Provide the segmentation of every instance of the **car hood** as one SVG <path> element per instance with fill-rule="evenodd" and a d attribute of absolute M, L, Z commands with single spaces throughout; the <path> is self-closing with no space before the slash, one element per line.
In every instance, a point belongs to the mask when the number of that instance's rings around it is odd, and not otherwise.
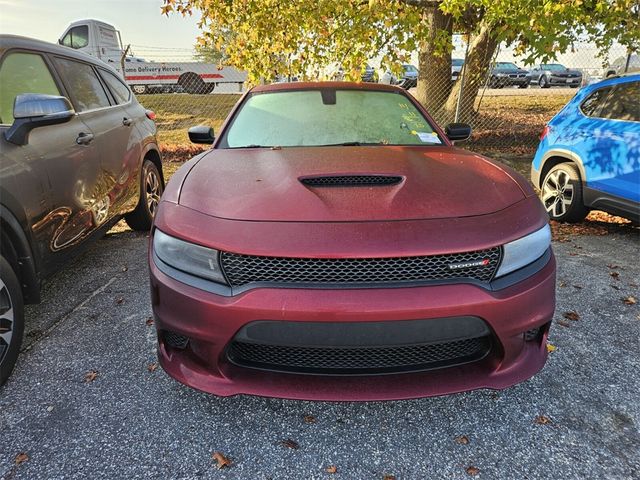
<path fill-rule="evenodd" d="M 483 215 L 501 210 L 523 199 L 525 195 L 517 182 L 507 171 L 478 155 L 453 147 L 327 147 L 268 149 L 215 149 L 202 156 L 184 180 L 179 197 L 179 204 L 207 215 L 228 219 L 254 221 L 333 222 L 350 221 L 378 221 L 447 218 Z M 352 185 L 355 176 L 380 175 L 401 177 L 397 184 L 379 186 Z M 308 186 L 301 179 L 338 176 L 347 181 L 348 186 Z"/>

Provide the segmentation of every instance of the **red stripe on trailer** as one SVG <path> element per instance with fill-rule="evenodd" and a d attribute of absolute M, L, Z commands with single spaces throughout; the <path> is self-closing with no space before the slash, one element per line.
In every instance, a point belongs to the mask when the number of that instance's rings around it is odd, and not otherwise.
<path fill-rule="evenodd" d="M 130 75 L 126 76 L 126 80 L 178 80 L 180 75 L 159 75 L 155 76 L 149 75 Z M 220 74 L 200 74 L 199 76 L 204 79 L 207 78 L 225 78 Z"/>

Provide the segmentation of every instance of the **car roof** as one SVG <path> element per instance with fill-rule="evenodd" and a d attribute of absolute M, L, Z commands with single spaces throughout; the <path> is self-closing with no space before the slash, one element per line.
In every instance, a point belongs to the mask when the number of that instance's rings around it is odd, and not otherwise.
<path fill-rule="evenodd" d="M 324 82 L 288 82 L 256 86 L 250 92 L 291 91 L 325 89 L 334 89 L 338 90 L 343 89 L 373 91 L 384 91 L 400 93 L 404 94 L 405 90 L 399 87 L 384 84 L 364 82 L 360 83 L 354 82 L 345 82 L 328 81 Z"/>
<path fill-rule="evenodd" d="M 14 49 L 19 49 L 30 50 L 69 57 L 105 68 L 109 69 L 114 72 L 119 76 L 121 76 L 114 68 L 101 60 L 95 57 L 68 47 L 40 40 L 16 35 L 6 34 L 0 34 L 0 55 L 3 55 L 5 50 Z"/>

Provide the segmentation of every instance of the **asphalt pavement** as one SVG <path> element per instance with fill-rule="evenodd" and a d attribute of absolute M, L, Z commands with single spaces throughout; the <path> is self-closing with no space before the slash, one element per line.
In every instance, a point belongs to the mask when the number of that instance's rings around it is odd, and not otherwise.
<path fill-rule="evenodd" d="M 552 351 L 546 367 L 530 381 L 502 391 L 484 390 L 442 397 L 396 402 L 340 403 L 294 401 L 244 396 L 219 398 L 190 389 L 170 379 L 156 364 L 154 327 L 146 325 L 151 314 L 146 263 L 147 236 L 128 232 L 109 234 L 46 284 L 42 304 L 28 307 L 25 345 L 13 376 L 0 391 L 0 479 L 126 478 L 367 479 L 485 478 L 490 479 L 640 478 L 640 306 L 628 298 L 640 298 L 640 242 L 637 229 L 601 236 L 579 236 L 554 245 L 558 261 L 558 307 L 550 337 Z M 232 463 L 219 470 L 213 453 L 220 452 Z"/>

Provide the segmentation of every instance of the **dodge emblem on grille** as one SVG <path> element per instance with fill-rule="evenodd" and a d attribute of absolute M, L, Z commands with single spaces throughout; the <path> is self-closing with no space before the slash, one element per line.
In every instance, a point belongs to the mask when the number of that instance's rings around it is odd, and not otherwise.
<path fill-rule="evenodd" d="M 463 262 L 449 264 L 448 267 L 451 270 L 455 270 L 474 267 L 480 267 L 489 265 L 490 261 L 487 257 L 486 259 Z"/>

